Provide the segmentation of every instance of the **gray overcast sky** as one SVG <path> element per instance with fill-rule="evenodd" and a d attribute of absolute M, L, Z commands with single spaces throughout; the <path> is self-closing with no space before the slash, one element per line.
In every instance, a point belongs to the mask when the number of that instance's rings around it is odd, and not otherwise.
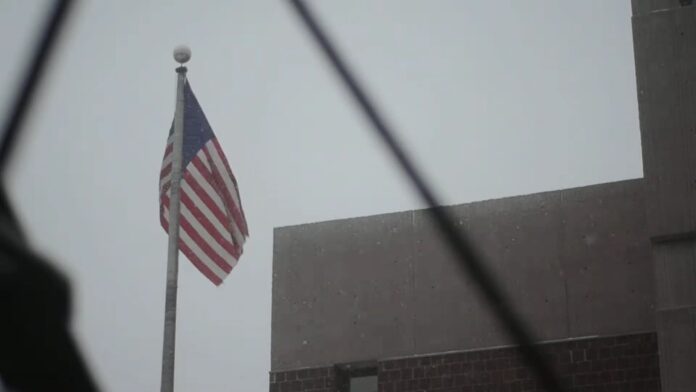
<path fill-rule="evenodd" d="M 14 202 L 35 244 L 73 278 L 76 308 L 75 330 L 95 374 L 106 391 L 151 391 L 159 388 L 167 239 L 158 222 L 157 185 L 160 162 L 174 108 L 175 74 L 171 51 L 180 42 L 192 46 L 189 79 L 238 179 L 251 234 L 241 261 L 222 286 L 216 288 L 181 257 L 176 372 L 177 391 L 267 391 L 270 356 L 272 229 L 278 226 L 419 208 L 419 204 L 284 1 L 233 1 L 82 1 L 76 11 L 25 133 L 25 142 L 15 158 L 12 175 L 7 180 Z M 311 2 L 432 181 L 450 204 L 592 184 L 642 176 L 629 1 L 583 0 L 469 1 L 337 0 Z M 48 2 L 11 0 L 0 4 L 0 29 L 4 59 L 0 74 L 0 105 L 5 109 L 34 33 Z"/>

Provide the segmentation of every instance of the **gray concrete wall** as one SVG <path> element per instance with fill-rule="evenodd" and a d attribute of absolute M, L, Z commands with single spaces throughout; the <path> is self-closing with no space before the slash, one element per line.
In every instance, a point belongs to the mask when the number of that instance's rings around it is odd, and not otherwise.
<path fill-rule="evenodd" d="M 634 16 L 640 16 L 649 14 L 653 12 L 667 10 L 676 8 L 681 7 L 682 2 L 691 2 L 694 0 L 632 0 L 632 10 Z"/>
<path fill-rule="evenodd" d="M 652 241 L 652 253 L 655 266 L 657 331 L 659 341 L 662 390 L 666 392 L 693 391 L 696 384 L 696 273 L 696 23 L 696 6 L 678 0 L 664 1 L 633 0 L 633 33 L 645 180 L 648 233 Z"/>
<path fill-rule="evenodd" d="M 471 281 L 462 276 L 428 218 L 428 210 L 421 210 L 280 228 L 275 230 L 273 279 L 272 371 L 418 354 L 504 345 L 509 343 L 481 301 Z M 643 180 L 629 180 L 620 182 L 447 207 L 475 242 L 505 286 L 521 315 L 528 320 L 541 341 L 596 335 L 603 336 L 655 330 L 653 273 L 646 230 Z"/>

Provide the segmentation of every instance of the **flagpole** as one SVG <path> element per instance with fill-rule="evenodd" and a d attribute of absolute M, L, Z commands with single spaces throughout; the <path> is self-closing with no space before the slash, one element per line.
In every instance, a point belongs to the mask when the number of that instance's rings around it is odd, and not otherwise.
<path fill-rule="evenodd" d="M 182 155 L 185 101 L 184 100 L 184 89 L 187 69 L 184 65 L 191 57 L 190 49 L 181 45 L 174 50 L 174 59 L 181 65 L 176 68 L 177 76 L 177 93 L 173 133 L 172 170 L 171 179 L 168 227 L 169 238 L 165 305 L 164 332 L 162 358 L 161 387 L 161 392 L 173 392 L 174 385 L 176 327 L 176 313 L 178 282 L 179 224 L 180 198 L 179 192 L 182 169 Z"/>

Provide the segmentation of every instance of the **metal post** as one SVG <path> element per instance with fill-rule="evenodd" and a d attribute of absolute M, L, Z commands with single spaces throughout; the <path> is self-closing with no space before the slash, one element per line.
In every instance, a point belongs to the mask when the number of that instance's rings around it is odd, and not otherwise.
<path fill-rule="evenodd" d="M 173 135 L 173 153 L 169 211 L 169 233 L 168 255 L 163 344 L 161 383 L 161 392 L 173 392 L 174 384 L 175 356 L 176 328 L 176 312 L 178 281 L 179 225 L 180 197 L 179 193 L 182 167 L 182 154 L 184 119 L 184 89 L 187 69 L 183 65 L 190 58 L 190 50 L 181 47 L 174 50 L 174 59 L 183 64 L 176 69 L 177 75 L 177 94 Z"/>

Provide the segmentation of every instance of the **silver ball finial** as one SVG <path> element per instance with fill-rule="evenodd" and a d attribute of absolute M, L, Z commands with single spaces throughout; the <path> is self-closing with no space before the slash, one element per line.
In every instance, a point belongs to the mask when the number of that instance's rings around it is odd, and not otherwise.
<path fill-rule="evenodd" d="M 191 56 L 191 50 L 188 46 L 182 45 L 180 45 L 175 48 L 173 52 L 173 56 L 175 60 L 176 61 L 182 65 L 190 60 Z"/>

